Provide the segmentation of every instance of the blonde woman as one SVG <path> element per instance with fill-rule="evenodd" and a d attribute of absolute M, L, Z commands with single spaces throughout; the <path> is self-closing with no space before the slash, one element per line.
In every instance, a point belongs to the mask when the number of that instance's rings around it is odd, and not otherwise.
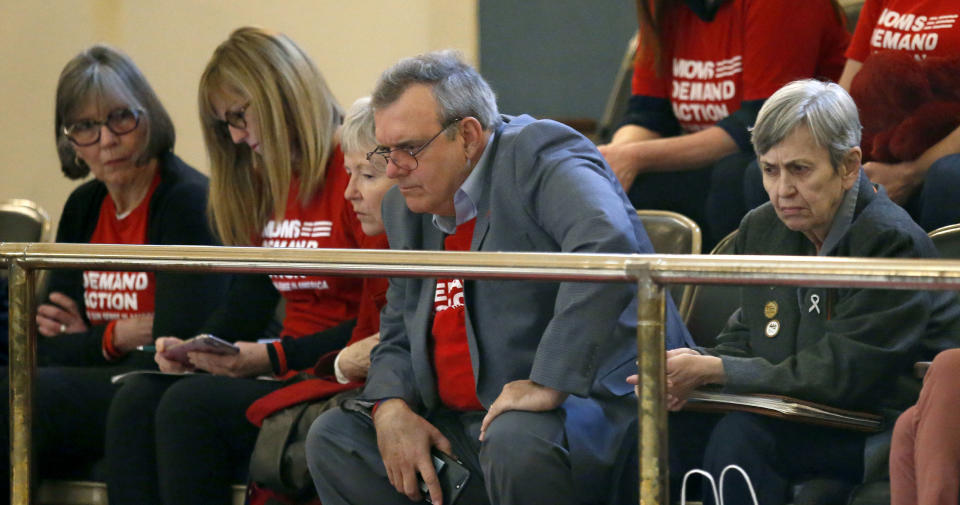
<path fill-rule="evenodd" d="M 237 342 L 241 352 L 228 356 L 191 352 L 187 363 L 168 360 L 163 351 L 179 341 L 174 338 L 158 340 L 156 359 L 162 371 L 177 372 L 198 369 L 211 373 L 173 381 L 166 377 L 139 377 L 124 385 L 112 407 L 111 420 L 119 433 L 134 424 L 142 435 L 108 442 L 111 503 L 230 504 L 230 485 L 243 479 L 257 431 L 243 416 L 252 401 L 283 386 L 283 382 L 254 380 L 263 375 L 285 378 L 297 371 L 311 369 L 320 357 L 342 348 L 349 339 L 361 299 L 361 279 L 329 276 L 271 275 L 270 284 L 255 277 L 236 280 L 231 296 L 205 328 L 210 333 Z M 362 248 L 365 238 L 350 205 L 342 197 L 349 181 L 335 136 L 342 112 L 311 59 L 287 36 L 255 28 L 240 28 L 216 49 L 199 82 L 199 110 L 211 166 L 210 217 L 224 245 L 311 248 Z M 262 330 L 264 313 L 271 314 L 270 293 L 280 292 L 287 304 L 280 340 L 266 344 L 244 341 Z"/>

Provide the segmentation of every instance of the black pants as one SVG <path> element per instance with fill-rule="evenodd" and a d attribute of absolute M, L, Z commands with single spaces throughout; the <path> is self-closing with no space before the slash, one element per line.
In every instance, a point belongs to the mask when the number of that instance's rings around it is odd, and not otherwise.
<path fill-rule="evenodd" d="M 766 193 L 754 194 L 747 194 L 748 190 L 755 192 L 757 188 L 745 186 L 747 168 L 756 157 L 751 153 L 738 152 L 724 158 L 705 168 L 689 171 L 644 174 L 638 177 L 627 193 L 636 209 L 657 209 L 678 212 L 691 218 L 701 226 L 703 234 L 703 249 L 706 253 L 721 239 L 739 226 L 740 221 L 747 211 L 753 208 L 752 202 L 763 201 Z M 754 163 L 752 169 L 759 171 Z"/>
<path fill-rule="evenodd" d="M 246 420 L 245 411 L 253 401 L 283 386 L 282 382 L 232 378 L 204 375 L 195 375 L 172 380 L 162 376 L 139 376 L 124 384 L 117 394 L 110 411 L 106 447 L 109 496 L 111 505 L 188 504 L 231 504 L 232 484 L 245 482 L 250 456 L 259 430 Z"/>
<path fill-rule="evenodd" d="M 743 468 L 751 478 L 759 503 L 765 505 L 777 505 L 791 503 L 789 493 L 792 485 L 801 479 L 812 477 L 829 477 L 856 483 L 862 480 L 865 435 L 858 432 L 816 426 L 786 421 L 750 413 L 737 412 L 721 415 L 682 412 L 669 414 L 671 497 L 680 497 L 680 484 L 685 473 L 692 468 L 702 468 L 718 479 L 726 465 L 735 464 Z M 747 504 L 752 503 L 747 487 L 739 475 L 728 475 L 723 499 L 724 503 Z M 712 493 L 705 493 L 703 505 L 713 505 Z"/>
<path fill-rule="evenodd" d="M 78 477 L 78 472 L 86 473 L 94 463 L 102 457 L 106 420 L 108 408 L 117 388 L 109 381 L 113 375 L 130 370 L 128 366 L 80 367 L 48 367 L 38 367 L 35 377 L 35 391 L 33 399 L 33 451 L 34 475 Z M 2 475 L 10 476 L 10 421 L 9 402 L 2 401 L 0 411 L 0 428 Z M 1 478 L 0 483 L 0 503 L 9 503 L 10 489 L 9 478 Z M 9 391 L 9 371 L 3 366 L 0 370 L 5 391 Z"/>

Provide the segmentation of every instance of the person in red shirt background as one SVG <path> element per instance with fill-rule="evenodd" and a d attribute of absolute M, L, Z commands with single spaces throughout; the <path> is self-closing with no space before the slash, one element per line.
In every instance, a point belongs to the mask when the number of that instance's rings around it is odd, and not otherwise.
<path fill-rule="evenodd" d="M 840 8 L 833 0 L 813 0 L 800 4 L 785 0 L 637 0 L 640 40 L 633 76 L 632 97 L 622 126 L 617 130 L 609 144 L 599 147 L 637 209 L 666 209 L 686 214 L 704 227 L 707 248 L 738 226 L 741 217 L 749 210 L 744 199 L 744 172 L 754 159 L 748 131 L 765 99 L 787 82 L 807 77 L 838 78 L 843 64 L 843 52 L 850 40 Z"/>
<path fill-rule="evenodd" d="M 870 56 L 878 53 L 903 52 L 928 65 L 936 65 L 935 60 L 943 61 L 949 59 L 944 68 L 956 68 L 960 43 L 960 4 L 952 0 L 866 0 L 861 10 L 851 44 L 846 53 L 847 61 L 838 83 L 850 92 L 857 101 L 860 90 L 869 89 L 879 92 L 888 87 L 894 91 L 898 87 L 903 90 L 903 76 L 898 76 L 893 69 L 877 82 L 862 82 L 854 85 L 854 81 Z M 929 147 L 918 158 L 892 163 L 885 163 L 869 159 L 869 151 L 864 168 L 871 181 L 883 185 L 891 199 L 903 206 L 926 231 L 960 222 L 960 206 L 955 205 L 958 197 L 956 190 L 960 182 L 960 126 Z M 952 69 L 953 84 L 946 84 L 947 89 L 960 89 L 960 76 Z M 863 114 L 865 133 L 873 128 L 868 115 Z M 922 131 L 923 125 L 931 121 L 913 125 L 914 130 Z M 871 105 L 861 100 L 857 104 L 862 109 Z M 942 108 L 932 114 L 944 114 Z"/>
<path fill-rule="evenodd" d="M 229 294 L 203 330 L 229 340 L 236 340 L 241 352 L 231 356 L 190 352 L 187 365 L 165 359 L 162 352 L 180 339 L 158 339 L 156 358 L 163 372 L 203 369 L 211 375 L 131 377 L 118 394 L 110 413 L 111 434 L 136 430 L 134 436 L 107 438 L 107 458 L 111 504 L 230 504 L 231 485 L 243 480 L 258 431 L 243 415 L 253 401 L 284 386 L 284 382 L 255 380 L 263 374 L 285 379 L 298 371 L 310 371 L 321 357 L 343 348 L 350 338 L 363 297 L 363 281 L 355 277 L 274 275 L 235 277 Z M 384 247 L 381 243 L 368 241 L 344 193 L 349 181 L 336 135 L 343 114 L 321 74 L 307 55 L 287 36 L 255 28 L 240 28 L 216 49 L 201 78 L 199 89 L 200 115 L 211 165 L 210 215 L 224 245 L 260 245 L 266 247 L 333 248 Z M 249 342 L 263 331 L 263 315 L 271 316 L 278 291 L 286 301 L 281 339 L 268 343 Z"/>

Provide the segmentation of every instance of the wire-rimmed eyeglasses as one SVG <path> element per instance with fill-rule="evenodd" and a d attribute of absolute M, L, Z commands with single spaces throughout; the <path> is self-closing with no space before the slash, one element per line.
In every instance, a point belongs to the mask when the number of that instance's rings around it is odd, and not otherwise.
<path fill-rule="evenodd" d="M 247 128 L 247 124 L 245 116 L 246 112 L 250 105 L 250 102 L 248 102 L 236 110 L 228 111 L 224 112 L 224 120 L 216 120 L 216 124 L 226 132 L 228 132 L 228 126 L 231 126 L 239 130 L 244 130 Z"/>
<path fill-rule="evenodd" d="M 393 161 L 396 167 L 406 171 L 410 171 L 415 170 L 418 166 L 418 160 L 417 155 L 423 151 L 437 138 L 449 128 L 463 119 L 459 117 L 451 120 L 444 124 L 439 132 L 428 140 L 423 144 L 416 148 L 404 147 L 391 148 L 380 146 L 366 154 L 366 159 L 372 163 L 378 169 L 385 170 L 390 160 Z"/>

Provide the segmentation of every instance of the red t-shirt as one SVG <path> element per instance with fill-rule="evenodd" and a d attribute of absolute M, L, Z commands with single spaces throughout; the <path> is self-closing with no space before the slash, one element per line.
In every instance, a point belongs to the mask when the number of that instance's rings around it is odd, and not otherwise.
<path fill-rule="evenodd" d="M 632 94 L 670 100 L 674 114 L 684 131 L 691 132 L 713 126 L 739 109 L 741 102 L 765 99 L 785 84 L 793 80 L 812 77 L 838 79 L 844 64 L 843 52 L 849 40 L 849 35 L 829 0 L 805 0 L 802 4 L 788 0 L 730 0 L 719 7 L 713 20 L 709 22 L 703 20 L 681 1 L 664 20 L 662 62 L 662 73 L 658 76 L 652 56 L 639 58 L 634 69 Z"/>
<path fill-rule="evenodd" d="M 438 394 L 443 404 L 449 408 L 461 411 L 482 410 L 483 408 L 477 396 L 465 325 L 465 310 L 462 279 L 437 279 L 435 295 L 435 311 L 432 332 L 432 356 L 436 374 Z M 444 243 L 445 250 L 454 251 L 467 251 L 470 247 L 476 220 L 474 219 L 458 226 L 454 235 L 447 236 Z"/>
<path fill-rule="evenodd" d="M 363 339 L 379 332 L 380 310 L 386 303 L 386 294 L 388 287 L 388 280 L 384 278 L 364 278 L 361 299 L 357 317 L 357 323 L 353 330 L 349 344 Z M 386 233 L 382 233 L 374 237 L 370 237 L 364 245 L 364 249 L 389 249 Z"/>
<path fill-rule="evenodd" d="M 301 205 L 299 197 L 300 180 L 296 177 L 291 181 L 286 211 L 280 223 L 271 219 L 265 226 L 258 241 L 265 247 L 288 248 L 362 248 L 366 238 L 350 205 L 343 196 L 349 177 L 344 169 L 342 152 L 337 147 L 326 166 L 326 178 L 321 190 L 305 207 Z M 353 277 L 286 275 L 271 275 L 274 286 L 286 300 L 283 335 L 299 337 L 327 329 L 356 316 L 360 302 L 362 279 Z"/>
<path fill-rule="evenodd" d="M 920 60 L 930 56 L 954 56 L 960 48 L 960 27 L 957 22 L 960 15 L 960 3 L 955 0 L 866 0 L 860 12 L 857 26 L 850 46 L 846 54 L 847 58 L 863 63 L 869 54 L 883 50 L 906 51 Z"/>
<path fill-rule="evenodd" d="M 110 321 L 140 316 L 148 316 L 154 314 L 156 281 L 154 272 L 149 272 L 83 271 L 84 304 L 88 320 L 94 325 L 106 324 Z M 160 181 L 160 177 L 157 173 L 146 195 L 139 205 L 122 218 L 118 218 L 114 201 L 108 194 L 103 200 L 96 226 L 89 242 L 93 244 L 117 244 L 140 245 L 147 243 L 148 212 L 150 201 Z"/>

